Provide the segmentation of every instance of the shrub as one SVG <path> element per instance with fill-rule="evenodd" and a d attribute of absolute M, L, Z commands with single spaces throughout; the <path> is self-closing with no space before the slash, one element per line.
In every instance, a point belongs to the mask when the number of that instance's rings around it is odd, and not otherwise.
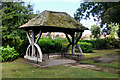
<path fill-rule="evenodd" d="M 11 48 L 8 44 L 6 48 L 5 47 L 1 47 L 0 49 L 2 50 L 2 60 L 3 62 L 8 61 L 12 61 L 18 58 L 19 54 L 20 53 L 16 53 L 18 52 L 14 49 L 14 47 Z"/>
<path fill-rule="evenodd" d="M 62 44 L 58 41 L 51 39 L 41 39 L 41 41 L 40 39 L 38 43 L 41 48 L 42 52 L 45 53 L 51 53 L 58 52 L 62 52 L 63 50 Z"/>
<path fill-rule="evenodd" d="M 108 48 L 108 44 L 105 39 L 97 39 L 94 44 L 94 48 L 97 49 L 107 49 Z"/>
<path fill-rule="evenodd" d="M 17 50 L 17 52 L 18 52 L 20 57 L 24 57 L 25 53 L 26 55 L 26 50 L 29 44 L 30 44 L 27 38 L 23 41 L 22 42 L 20 46 Z"/>
<path fill-rule="evenodd" d="M 120 40 L 115 39 L 115 38 L 108 37 L 104 39 L 88 40 L 81 40 L 78 42 L 86 42 L 91 43 L 93 48 L 96 49 L 109 49 L 116 48 L 120 48 Z"/>
<path fill-rule="evenodd" d="M 97 40 L 79 40 L 79 42 L 84 42 L 91 43 L 93 48 L 95 47 L 95 41 Z"/>
<path fill-rule="evenodd" d="M 108 47 L 111 48 L 120 48 L 120 40 L 114 39 L 116 38 L 108 37 L 106 38 L 105 39 L 108 44 Z"/>
<path fill-rule="evenodd" d="M 78 42 L 78 44 L 82 49 L 82 50 L 84 53 L 93 52 L 92 44 L 91 43 L 83 42 Z M 76 50 L 77 51 L 78 51 L 77 47 Z"/>
<path fill-rule="evenodd" d="M 38 42 L 38 46 L 39 45 L 42 51 L 42 53 L 48 53 L 61 52 L 63 51 L 63 47 L 61 41 L 57 39 L 52 39 L 45 37 L 43 38 L 42 36 Z M 21 41 L 21 43 L 19 44 L 21 44 L 19 48 L 17 49 L 17 53 L 18 52 L 20 57 L 22 57 L 26 54 L 26 50 L 29 44 L 30 44 L 27 38 L 23 41 Z"/>

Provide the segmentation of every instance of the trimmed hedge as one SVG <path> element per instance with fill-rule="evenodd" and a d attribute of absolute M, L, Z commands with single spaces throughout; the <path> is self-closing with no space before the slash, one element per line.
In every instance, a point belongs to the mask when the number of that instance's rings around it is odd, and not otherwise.
<path fill-rule="evenodd" d="M 39 45 L 41 49 L 43 54 L 45 53 L 49 53 L 62 52 L 63 51 L 63 47 L 61 42 L 54 39 L 46 38 L 41 38 L 38 42 Z M 22 43 L 18 50 L 17 49 L 18 53 L 20 53 L 21 58 L 22 57 L 26 54 L 26 50 L 29 44 L 29 43 L 28 39 L 25 39 Z"/>
<path fill-rule="evenodd" d="M 120 48 L 120 40 L 115 39 L 115 38 L 108 37 L 104 39 L 88 40 L 81 40 L 78 42 L 86 42 L 91 43 L 93 48 L 96 49 L 107 49 Z"/>
<path fill-rule="evenodd" d="M 85 53 L 93 52 L 92 44 L 91 43 L 83 42 L 78 42 L 78 45 L 83 49 L 81 50 Z M 78 53 L 78 48 L 76 48 L 75 49 Z"/>
<path fill-rule="evenodd" d="M 8 61 L 12 61 L 18 58 L 19 54 L 20 53 L 16 53 L 18 52 L 14 49 L 14 47 L 11 48 L 8 44 L 7 47 L 2 47 L 0 48 L 2 51 L 2 61 L 4 62 Z"/>
<path fill-rule="evenodd" d="M 42 52 L 45 53 L 49 53 L 62 52 L 63 51 L 63 47 L 61 43 L 60 42 L 53 39 L 41 39 L 41 41 L 40 39 L 38 43 L 41 48 Z"/>

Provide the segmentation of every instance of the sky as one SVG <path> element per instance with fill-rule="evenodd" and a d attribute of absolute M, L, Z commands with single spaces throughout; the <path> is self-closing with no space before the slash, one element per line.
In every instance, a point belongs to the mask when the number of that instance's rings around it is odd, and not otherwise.
<path fill-rule="evenodd" d="M 39 0 L 31 1 L 33 0 L 29 1 L 29 0 L 27 1 L 31 3 L 30 4 L 34 5 L 33 6 L 34 13 L 36 13 L 36 11 L 40 11 L 40 13 L 45 10 L 56 11 L 65 12 L 72 16 L 73 18 L 74 16 L 74 14 L 79 7 L 81 2 L 82 1 L 76 0 L 58 0 L 60 1 L 56 0 L 51 0 L 53 1 L 49 0 L 48 1 L 46 0 Z M 89 20 L 84 20 L 84 19 L 79 22 L 84 25 L 86 27 L 90 29 L 92 25 L 96 24 L 96 21 L 95 23 L 92 16 L 90 20 L 88 19 Z M 91 32 L 87 30 L 87 31 L 84 32 L 89 33 Z"/>

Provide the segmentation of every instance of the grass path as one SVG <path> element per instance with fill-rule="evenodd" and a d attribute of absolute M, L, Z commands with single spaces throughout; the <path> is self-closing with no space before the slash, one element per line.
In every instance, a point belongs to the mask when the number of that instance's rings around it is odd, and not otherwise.
<path fill-rule="evenodd" d="M 120 54 L 120 51 L 119 53 L 120 49 L 109 49 L 107 50 L 94 50 L 94 53 L 84 53 L 85 57 L 86 58 L 82 61 L 80 61 L 80 63 L 89 64 L 99 65 L 100 66 L 104 66 L 116 68 L 120 68 L 120 65 L 117 64 L 119 64 L 120 56 L 119 58 Z M 109 63 L 104 63 L 100 62 L 96 63 L 95 60 L 96 59 L 103 57 L 107 57 L 105 58 L 110 57 L 113 56 L 112 58 L 113 58 L 117 59 Z M 119 57 L 114 57 L 117 56 Z"/>

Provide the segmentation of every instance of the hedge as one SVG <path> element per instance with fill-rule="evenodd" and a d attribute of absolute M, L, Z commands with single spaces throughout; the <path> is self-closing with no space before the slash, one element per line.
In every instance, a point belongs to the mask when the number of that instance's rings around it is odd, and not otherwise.
<path fill-rule="evenodd" d="M 81 48 L 84 53 L 86 53 L 93 52 L 92 44 L 91 43 L 83 42 L 78 42 L 78 44 Z M 76 46 L 75 50 L 78 52 L 78 48 Z"/>
<path fill-rule="evenodd" d="M 107 49 L 120 48 L 120 40 L 115 39 L 115 38 L 108 37 L 104 39 L 88 40 L 81 40 L 78 42 L 86 42 L 91 43 L 93 48 L 96 49 Z"/>
<path fill-rule="evenodd" d="M 44 55 L 44 53 L 49 53 L 62 52 L 63 51 L 63 47 L 61 43 L 60 42 L 53 39 L 41 39 L 41 41 L 40 39 L 38 43 L 41 48 L 41 49 Z"/>
<path fill-rule="evenodd" d="M 41 49 L 43 54 L 45 53 L 49 53 L 62 52 L 63 51 L 63 47 L 61 42 L 54 39 L 46 38 L 41 38 L 38 42 L 39 45 Z M 29 42 L 26 38 L 22 43 L 18 50 L 17 51 L 21 54 L 19 55 L 23 57 L 25 55 L 27 47 L 28 47 L 29 43 Z"/>

